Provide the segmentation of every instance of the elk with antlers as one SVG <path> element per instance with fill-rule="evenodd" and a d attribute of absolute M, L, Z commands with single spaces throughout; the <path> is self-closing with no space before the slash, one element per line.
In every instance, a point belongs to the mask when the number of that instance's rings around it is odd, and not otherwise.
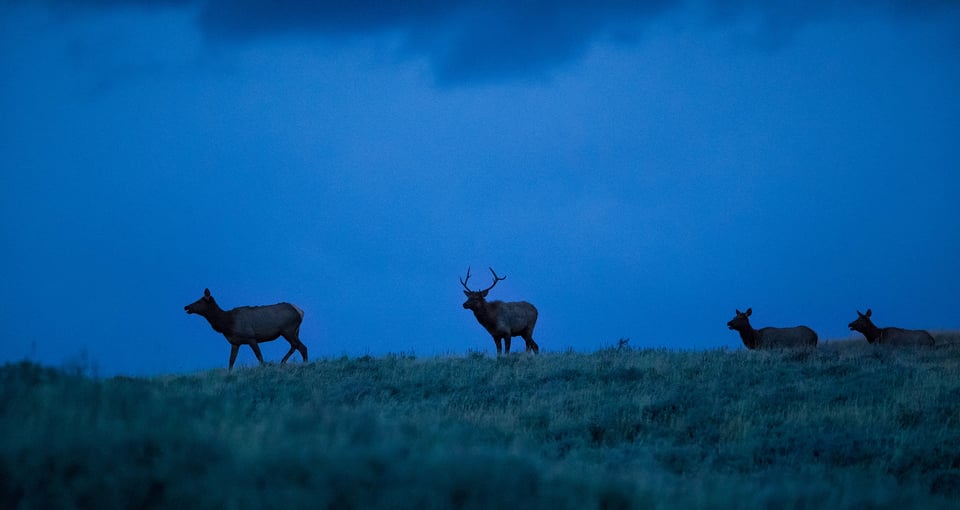
<path fill-rule="evenodd" d="M 502 342 L 505 343 L 506 353 L 510 353 L 511 339 L 515 336 L 521 336 L 526 344 L 526 352 L 539 353 L 539 347 L 533 338 L 533 332 L 538 315 L 537 309 L 531 304 L 525 301 L 515 302 L 492 301 L 488 303 L 485 299 L 489 291 L 500 281 L 507 277 L 500 277 L 490 268 L 494 280 L 492 285 L 486 289 L 477 291 L 471 290 L 467 285 L 470 275 L 469 267 L 465 279 L 459 279 L 465 289 L 464 293 L 467 297 L 467 301 L 463 303 L 463 308 L 472 310 L 477 320 L 492 336 L 497 348 L 498 355 L 502 353 Z"/>

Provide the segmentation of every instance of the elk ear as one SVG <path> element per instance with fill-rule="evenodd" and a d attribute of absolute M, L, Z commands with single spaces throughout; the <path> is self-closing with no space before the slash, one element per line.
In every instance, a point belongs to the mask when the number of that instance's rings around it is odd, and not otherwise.
<path fill-rule="evenodd" d="M 210 290 L 207 288 L 205 288 L 204 293 L 204 297 L 210 297 L 211 295 Z"/>
<path fill-rule="evenodd" d="M 865 314 L 865 316 L 869 318 L 872 314 L 872 310 L 868 308 L 868 309 Z"/>
<path fill-rule="evenodd" d="M 748 308 L 745 313 L 745 315 L 749 317 L 750 316 L 752 315 L 752 308 Z"/>
<path fill-rule="evenodd" d="M 462 292 L 468 297 L 470 297 L 470 292 L 465 290 Z"/>
<path fill-rule="evenodd" d="M 486 289 L 488 290 L 485 290 L 480 293 L 481 297 L 486 298 L 490 289 Z"/>
<path fill-rule="evenodd" d="M 735 314 L 737 315 L 741 315 L 742 312 L 738 309 L 735 309 Z"/>

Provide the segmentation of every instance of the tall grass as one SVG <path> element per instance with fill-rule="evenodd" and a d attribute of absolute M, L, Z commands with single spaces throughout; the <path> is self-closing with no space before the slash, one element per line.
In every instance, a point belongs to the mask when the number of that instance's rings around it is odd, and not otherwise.
<path fill-rule="evenodd" d="M 0 367 L 0 508 L 155 508 L 176 507 L 253 508 L 693 508 L 848 508 L 881 507 L 954 508 L 960 495 L 960 344 L 921 350 L 876 348 L 861 342 L 824 343 L 817 351 L 752 352 L 739 350 L 698 352 L 610 349 L 590 354 L 562 353 L 506 356 L 342 358 L 299 364 L 150 378 L 97 379 L 26 363 Z"/>

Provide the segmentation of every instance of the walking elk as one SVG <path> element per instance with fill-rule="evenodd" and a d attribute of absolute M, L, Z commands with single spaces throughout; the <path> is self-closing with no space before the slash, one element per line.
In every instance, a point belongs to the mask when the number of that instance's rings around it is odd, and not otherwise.
<path fill-rule="evenodd" d="M 228 369 L 232 369 L 241 345 L 249 345 L 261 365 L 264 361 L 258 343 L 273 341 L 282 335 L 290 344 L 290 349 L 281 361 L 282 365 L 296 351 L 300 352 L 304 362 L 307 362 L 307 349 L 298 336 L 304 312 L 300 308 L 289 303 L 282 303 L 264 306 L 244 306 L 225 311 L 219 307 L 207 288 L 199 300 L 183 307 L 188 314 L 197 314 L 206 318 L 214 330 L 224 335 L 231 345 L 231 350 Z"/>

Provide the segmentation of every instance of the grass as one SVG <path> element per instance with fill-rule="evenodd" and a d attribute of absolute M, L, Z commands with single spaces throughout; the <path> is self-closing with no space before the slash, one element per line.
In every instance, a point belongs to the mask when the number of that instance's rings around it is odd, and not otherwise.
<path fill-rule="evenodd" d="M 676 351 L 612 349 L 586 354 L 567 352 L 493 358 L 480 354 L 420 359 L 403 355 L 322 360 L 310 363 L 148 378 L 90 378 L 74 370 L 58 370 L 21 362 L 0 369 L 0 508 L 522 508 L 526 509 L 707 508 L 955 508 L 960 494 L 960 343 L 921 350 L 878 348 L 854 341 L 826 343 L 815 351 Z"/>

